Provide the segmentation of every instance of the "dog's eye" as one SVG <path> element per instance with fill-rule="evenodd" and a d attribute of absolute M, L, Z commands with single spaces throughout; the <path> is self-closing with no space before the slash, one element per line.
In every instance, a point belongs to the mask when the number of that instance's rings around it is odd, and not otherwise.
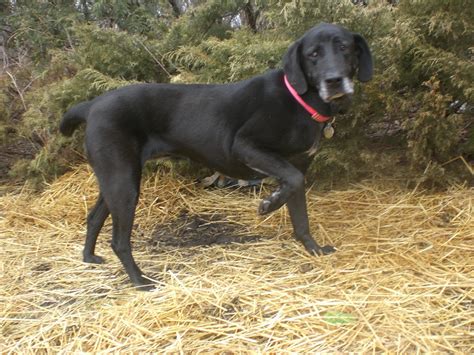
<path fill-rule="evenodd" d="M 318 51 L 315 51 L 311 53 L 310 56 L 314 58 L 318 57 L 319 54 Z"/>
<path fill-rule="evenodd" d="M 345 50 L 348 48 L 344 45 L 340 45 L 340 50 L 344 51 Z"/>

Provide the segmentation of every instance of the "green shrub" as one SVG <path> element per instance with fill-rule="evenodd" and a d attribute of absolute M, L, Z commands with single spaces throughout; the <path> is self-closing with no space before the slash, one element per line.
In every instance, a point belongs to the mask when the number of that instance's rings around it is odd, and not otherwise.
<path fill-rule="evenodd" d="M 167 73 L 160 67 L 159 60 L 153 53 L 160 54 L 160 46 L 157 41 L 149 40 L 142 36 L 112 29 L 102 29 L 92 25 L 87 26 L 81 26 L 77 28 L 77 38 L 78 44 L 75 49 L 75 59 L 81 68 L 90 68 L 111 77 L 122 78 L 126 80 L 151 81 L 161 82 L 167 80 Z"/>
<path fill-rule="evenodd" d="M 0 102 L 7 102 L 0 109 L 0 133 L 12 122 L 7 115 L 24 113 L 15 128 L 21 134 L 41 142 L 42 148 L 34 160 L 17 164 L 15 172 L 41 180 L 61 174 L 68 165 L 81 158 L 81 132 L 70 141 L 58 136 L 57 127 L 62 114 L 75 103 L 95 97 L 105 91 L 134 82 L 159 82 L 200 83 L 231 82 L 251 77 L 281 65 L 281 59 L 289 44 L 318 22 L 335 22 L 363 35 L 369 41 L 375 60 L 375 76 L 371 82 L 358 86 L 351 112 L 336 119 L 336 136 L 331 141 L 324 141 L 311 169 L 313 177 L 325 176 L 328 180 L 348 180 L 376 174 L 385 174 L 404 178 L 422 176 L 422 180 L 428 183 L 467 179 L 470 173 L 466 167 L 474 158 L 474 130 L 472 109 L 461 114 L 449 108 L 454 100 L 471 108 L 474 100 L 473 29 L 474 9 L 468 0 L 434 0 L 400 1 L 399 6 L 391 6 L 386 0 L 371 0 L 368 6 L 354 6 L 351 1 L 259 0 L 195 1 L 183 13 L 174 13 L 169 3 L 160 0 L 143 2 L 118 2 L 114 0 L 98 0 L 87 15 L 76 8 L 78 2 L 65 2 L 63 6 L 47 6 L 42 2 L 30 7 L 12 4 L 6 21 L 12 29 L 11 50 L 18 58 L 28 58 L 15 68 L 14 75 L 24 92 L 22 99 L 12 89 L 11 80 L 3 75 L 0 80 L 7 84 L 0 88 Z M 245 26 L 243 19 L 245 6 L 255 10 L 256 27 Z"/>

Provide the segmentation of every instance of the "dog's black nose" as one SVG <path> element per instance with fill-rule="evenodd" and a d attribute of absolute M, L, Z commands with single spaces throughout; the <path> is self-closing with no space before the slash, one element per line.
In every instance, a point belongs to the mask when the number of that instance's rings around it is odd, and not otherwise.
<path fill-rule="evenodd" d="M 333 77 L 325 79 L 326 84 L 329 85 L 340 85 L 342 82 L 343 78 L 341 77 Z"/>

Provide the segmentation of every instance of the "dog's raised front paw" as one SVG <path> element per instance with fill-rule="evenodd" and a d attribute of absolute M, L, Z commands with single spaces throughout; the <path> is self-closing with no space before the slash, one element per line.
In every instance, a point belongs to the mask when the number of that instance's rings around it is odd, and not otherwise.
<path fill-rule="evenodd" d="M 264 215 L 274 211 L 281 207 L 285 202 L 285 201 L 281 192 L 281 190 L 276 190 L 268 197 L 263 199 L 260 204 L 259 207 L 258 212 L 260 215 Z"/>
<path fill-rule="evenodd" d="M 258 214 L 263 215 L 264 215 L 270 212 L 271 201 L 267 200 L 268 199 L 263 199 L 260 204 L 258 210 Z"/>

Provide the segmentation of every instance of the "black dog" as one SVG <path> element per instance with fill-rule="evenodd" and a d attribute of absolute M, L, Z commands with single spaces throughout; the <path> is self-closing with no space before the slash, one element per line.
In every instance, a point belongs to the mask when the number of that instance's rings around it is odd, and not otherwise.
<path fill-rule="evenodd" d="M 85 144 L 89 161 L 98 179 L 100 191 L 97 203 L 88 216 L 87 233 L 83 255 L 85 262 L 102 263 L 103 259 L 94 254 L 98 233 L 110 212 L 113 222 L 112 248 L 121 261 L 133 284 L 148 289 L 152 286 L 143 276 L 132 255 L 130 241 L 135 209 L 139 195 L 142 166 L 148 159 L 169 155 L 183 155 L 201 162 L 223 174 L 241 179 L 271 176 L 279 181 L 280 187 L 260 203 L 258 212 L 263 215 L 275 210 L 287 203 L 295 236 L 311 254 L 328 254 L 335 250 L 330 246 L 319 247 L 310 234 L 304 188 L 304 176 L 328 118 L 347 109 L 353 92 L 352 78 L 355 74 L 362 83 L 371 79 L 373 69 L 371 53 L 365 40 L 359 35 L 333 24 L 322 24 L 313 28 L 291 46 L 283 59 L 284 69 L 270 71 L 262 75 L 236 83 L 220 85 L 137 84 L 111 91 L 92 100 L 76 105 L 65 114 L 60 126 L 61 133 L 69 137 L 81 122 L 86 122 L 86 135 Z"/>

